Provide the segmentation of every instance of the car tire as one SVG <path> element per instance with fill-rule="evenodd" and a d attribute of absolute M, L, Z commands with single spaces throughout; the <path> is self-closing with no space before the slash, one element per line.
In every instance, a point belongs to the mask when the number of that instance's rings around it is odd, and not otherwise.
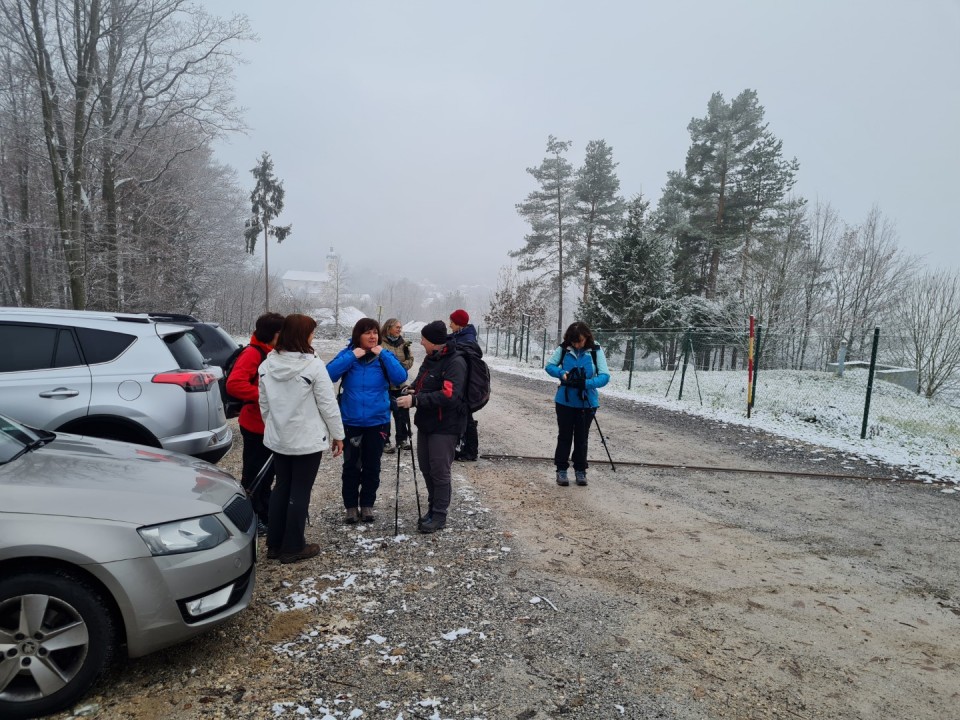
<path fill-rule="evenodd" d="M 13 720 L 43 716 L 66 708 L 85 694 L 110 662 L 116 649 L 117 633 L 114 617 L 101 593 L 88 581 L 63 571 L 20 573 L 0 580 L 0 719 Z"/>

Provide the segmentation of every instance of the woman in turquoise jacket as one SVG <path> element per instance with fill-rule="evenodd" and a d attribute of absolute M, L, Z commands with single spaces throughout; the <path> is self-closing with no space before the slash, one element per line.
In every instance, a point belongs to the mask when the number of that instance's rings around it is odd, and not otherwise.
<path fill-rule="evenodd" d="M 562 343 L 555 351 L 545 367 L 546 372 L 561 382 L 555 396 L 555 404 L 558 426 L 558 436 L 554 458 L 557 485 L 569 486 L 568 473 L 571 444 L 573 445 L 573 461 L 576 485 L 587 486 L 586 472 L 590 424 L 599 405 L 599 395 L 597 389 L 606 385 L 611 379 L 603 350 L 596 343 L 589 327 L 584 322 L 575 322 L 566 329 Z"/>
<path fill-rule="evenodd" d="M 332 382 L 341 381 L 340 408 L 345 434 L 342 476 L 342 493 L 347 523 L 352 524 L 361 519 L 365 522 L 374 522 L 373 508 L 380 482 L 381 458 L 385 442 L 389 436 L 391 401 L 388 387 L 401 384 L 407 380 L 407 372 L 393 353 L 380 347 L 379 324 L 371 318 L 363 318 L 354 325 L 351 342 L 326 366 Z"/>

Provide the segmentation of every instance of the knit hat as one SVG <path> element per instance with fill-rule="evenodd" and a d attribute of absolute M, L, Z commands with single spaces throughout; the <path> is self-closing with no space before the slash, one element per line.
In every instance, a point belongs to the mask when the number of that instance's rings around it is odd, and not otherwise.
<path fill-rule="evenodd" d="M 441 345 L 445 343 L 447 339 L 447 330 L 445 324 L 440 320 L 435 320 L 425 325 L 421 330 L 421 335 L 430 342 L 436 345 Z"/>
<path fill-rule="evenodd" d="M 451 322 L 461 327 L 463 327 L 469 324 L 469 315 L 464 309 L 458 309 L 451 313 L 450 318 Z"/>

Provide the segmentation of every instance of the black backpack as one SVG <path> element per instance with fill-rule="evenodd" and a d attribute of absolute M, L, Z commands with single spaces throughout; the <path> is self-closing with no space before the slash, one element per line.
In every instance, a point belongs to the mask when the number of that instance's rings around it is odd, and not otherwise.
<path fill-rule="evenodd" d="M 232 352 L 223 365 L 223 376 L 220 381 L 221 395 L 223 399 L 225 414 L 228 419 L 236 417 L 239 415 L 242 408 L 248 402 L 235 397 L 229 394 L 226 389 L 226 383 L 229 376 L 233 369 L 238 358 L 243 351 L 249 347 L 256 349 L 261 355 L 261 364 L 268 354 L 263 348 L 252 345 L 246 345 L 238 348 Z"/>
<path fill-rule="evenodd" d="M 491 390 L 491 381 L 489 368 L 482 358 L 482 351 L 477 343 L 465 343 L 457 346 L 466 359 L 467 369 L 465 400 L 471 413 L 479 412 L 489 401 Z"/>

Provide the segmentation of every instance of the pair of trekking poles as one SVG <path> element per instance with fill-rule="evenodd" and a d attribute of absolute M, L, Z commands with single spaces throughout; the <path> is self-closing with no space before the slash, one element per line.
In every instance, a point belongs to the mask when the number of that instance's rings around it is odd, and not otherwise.
<path fill-rule="evenodd" d="M 413 445 L 410 426 L 408 422 L 405 429 L 410 449 L 414 484 L 417 504 L 418 518 L 422 516 L 422 511 L 417 480 L 417 474 L 415 453 Z M 271 453 L 246 492 L 248 497 L 252 498 L 272 467 L 274 455 Z M 397 455 L 397 464 L 395 510 L 395 535 L 399 534 L 399 501 L 401 457 L 403 453 L 398 450 Z M 308 512 L 306 521 L 312 526 Z"/>
<path fill-rule="evenodd" d="M 418 520 L 422 515 L 422 511 L 417 480 L 417 475 L 416 460 L 411 428 L 408 420 L 405 424 L 404 430 L 406 435 L 408 445 L 410 450 L 413 476 L 413 480 L 417 505 Z M 398 446 L 397 455 L 396 486 L 395 491 L 395 536 L 399 534 L 399 526 L 398 522 L 399 514 L 399 500 L 402 450 L 401 452 Z M 397 446 L 401 445 L 398 441 Z M 397 429 L 399 434 L 399 426 Z"/>

